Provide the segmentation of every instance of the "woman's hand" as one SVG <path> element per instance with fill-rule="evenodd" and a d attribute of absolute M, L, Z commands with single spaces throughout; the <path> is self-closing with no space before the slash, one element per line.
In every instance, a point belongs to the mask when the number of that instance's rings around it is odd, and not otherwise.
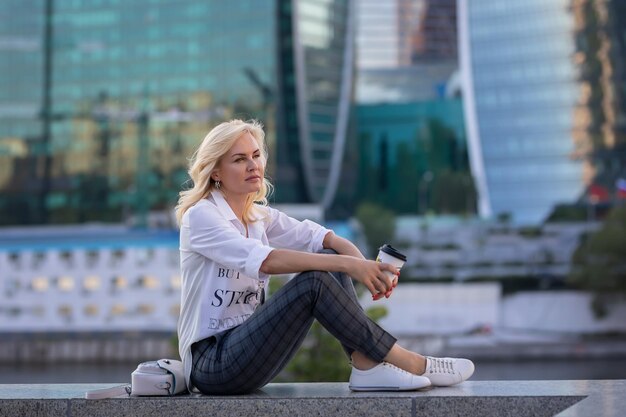
<path fill-rule="evenodd" d="M 375 302 L 376 301 L 384 297 L 389 298 L 393 290 L 397 285 L 399 276 L 399 272 L 396 273 L 398 274 L 394 277 L 393 281 L 392 288 L 385 293 L 378 293 L 373 295 L 372 298 Z"/>
<path fill-rule="evenodd" d="M 389 294 L 397 283 L 397 277 L 399 274 L 397 268 L 390 264 L 377 262 L 370 260 L 353 259 L 349 274 L 355 280 L 365 285 L 375 299 L 378 294 L 382 294 L 378 298 Z M 390 272 L 395 278 L 392 280 L 385 272 Z"/>

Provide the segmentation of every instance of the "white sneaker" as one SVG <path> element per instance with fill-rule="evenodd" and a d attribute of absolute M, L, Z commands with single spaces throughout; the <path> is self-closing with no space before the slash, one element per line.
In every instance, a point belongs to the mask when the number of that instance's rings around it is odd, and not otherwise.
<path fill-rule="evenodd" d="M 430 357 L 426 356 L 426 369 L 423 375 L 429 379 L 433 386 L 451 386 L 462 382 L 471 377 L 475 369 L 473 362 L 467 359 L 457 358 L 440 358 Z"/>
<path fill-rule="evenodd" d="M 353 367 L 350 378 L 349 388 L 354 391 L 399 391 L 414 390 L 430 386 L 431 382 L 427 377 L 416 375 L 401 369 L 387 362 L 383 362 L 368 370 L 360 370 Z"/>

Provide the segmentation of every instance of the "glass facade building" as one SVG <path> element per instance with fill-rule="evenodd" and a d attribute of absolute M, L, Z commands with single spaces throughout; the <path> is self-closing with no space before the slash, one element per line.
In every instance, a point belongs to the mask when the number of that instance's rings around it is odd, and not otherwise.
<path fill-rule="evenodd" d="M 412 44 L 413 49 L 412 60 L 414 63 L 424 59 L 451 59 L 456 60 L 458 55 L 457 16 L 457 0 L 423 0 L 420 2 L 423 9 L 417 31 L 412 34 L 413 41 Z"/>
<path fill-rule="evenodd" d="M 395 0 L 389 1 L 359 0 L 357 9 L 358 25 L 357 43 L 359 51 L 357 95 L 357 117 L 360 152 L 359 194 L 366 200 L 380 204 L 402 214 L 435 213 L 475 214 L 475 190 L 468 165 L 466 137 L 458 79 L 456 0 Z"/>
<path fill-rule="evenodd" d="M 356 11 L 358 27 L 357 34 L 358 59 L 357 64 L 358 69 L 357 102 L 370 104 L 386 102 L 393 103 L 403 103 L 439 99 L 446 95 L 446 87 L 458 69 L 456 19 L 456 0 L 392 0 L 388 1 L 358 0 Z"/>
<path fill-rule="evenodd" d="M 361 153 L 359 194 L 366 200 L 388 207 L 401 214 L 410 214 L 432 212 L 440 214 L 474 214 L 476 201 L 475 193 L 469 168 L 462 102 L 460 98 L 419 102 L 359 105 L 357 115 Z"/>
<path fill-rule="evenodd" d="M 88 221 L 121 221 L 133 216 L 141 226 L 150 211 L 171 210 L 186 179 L 187 159 L 211 127 L 229 118 L 258 119 L 265 123 L 271 161 L 268 173 L 276 186 L 275 203 L 317 203 L 330 208 L 340 182 L 352 89 L 352 35 L 349 0 L 292 0 L 259 2 L 252 0 L 232 2 L 185 0 L 153 1 L 87 0 L 10 0 L 0 3 L 0 133 L 0 225 L 55 223 L 80 223 Z"/>
<path fill-rule="evenodd" d="M 579 77 L 580 85 L 573 136 L 576 147 L 575 156 L 584 161 L 585 167 L 586 182 L 589 186 L 586 201 L 592 201 L 600 196 L 594 196 L 594 189 L 602 194 L 599 202 L 607 203 L 621 198 L 623 185 L 619 186 L 626 178 L 626 2 L 615 0 L 592 1 L 588 0 L 571 0 L 571 8 L 575 23 L 576 52 L 573 59 L 579 67 Z"/>
<path fill-rule="evenodd" d="M 574 201 L 583 191 L 582 165 L 570 157 L 574 148 L 571 133 L 578 91 L 575 66 L 572 59 L 575 48 L 573 36 L 573 20 L 566 0 L 551 1 L 535 0 L 512 2 L 500 0 L 485 0 L 478 2 L 462 0 L 459 4 L 461 66 L 463 78 L 466 120 L 471 161 L 480 197 L 479 211 L 484 217 L 508 212 L 516 223 L 536 224 L 545 219 L 555 204 Z"/>

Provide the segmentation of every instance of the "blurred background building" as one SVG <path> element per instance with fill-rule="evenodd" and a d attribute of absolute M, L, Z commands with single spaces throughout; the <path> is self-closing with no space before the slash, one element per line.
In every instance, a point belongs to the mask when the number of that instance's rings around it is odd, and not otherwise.
<path fill-rule="evenodd" d="M 538 224 L 548 216 L 555 204 L 576 200 L 584 191 L 582 164 L 571 157 L 573 147 L 571 133 L 578 90 L 575 64 L 571 60 L 575 50 L 575 43 L 572 35 L 574 22 L 568 8 L 568 0 L 547 2 L 533 1 L 518 3 L 505 3 L 498 0 L 475 2 L 461 0 L 459 4 L 461 39 L 460 45 L 466 117 L 471 161 L 479 192 L 479 207 L 481 215 L 486 216 L 509 213 L 515 223 Z"/>
<path fill-rule="evenodd" d="M 359 135 L 359 143 L 361 150 L 359 194 L 363 200 L 386 206 L 390 200 L 397 214 L 424 214 L 429 213 L 475 215 L 476 197 L 469 168 L 462 102 L 460 98 L 451 98 L 397 103 L 359 104 L 357 108 Z"/>
<path fill-rule="evenodd" d="M 357 66 L 358 70 L 357 87 L 357 104 L 365 104 L 391 102 L 426 101 L 459 94 L 458 86 L 448 84 L 458 69 L 456 4 L 456 0 L 397 0 L 382 2 L 367 0 L 359 0 L 356 10 L 359 28 L 357 35 Z"/>
<path fill-rule="evenodd" d="M 148 212 L 171 209 L 186 178 L 187 158 L 211 127 L 229 118 L 258 118 L 265 124 L 272 161 L 269 174 L 277 186 L 276 203 L 316 203 L 329 210 L 339 185 L 350 121 L 350 105 L 353 92 L 354 25 L 349 1 L 212 2 L 184 1 L 159 2 L 141 1 L 129 3 L 113 1 L 11 0 L 0 4 L 0 69 L 2 73 L 0 107 L 0 221 L 1 225 L 79 223 L 90 221 L 119 222 L 133 215 L 138 226 L 145 226 Z"/>
<path fill-rule="evenodd" d="M 385 205 L 390 200 L 394 211 L 401 214 L 427 213 L 472 215 L 476 213 L 476 195 L 468 161 L 468 153 L 459 75 L 456 0 L 399 0 L 384 2 L 363 0 L 358 3 L 357 12 L 359 27 L 357 35 L 358 54 L 357 67 L 357 93 L 356 100 L 359 143 L 361 151 L 359 194 L 363 200 Z"/>
<path fill-rule="evenodd" d="M 573 155 L 578 160 L 583 161 L 585 186 L 587 186 L 587 199 L 596 204 L 610 204 L 626 195 L 626 41 L 626 6 L 625 2 L 607 0 L 601 1 L 573 0 L 571 4 L 575 44 L 574 63 L 578 69 L 578 97 L 571 133 L 575 147 Z"/>

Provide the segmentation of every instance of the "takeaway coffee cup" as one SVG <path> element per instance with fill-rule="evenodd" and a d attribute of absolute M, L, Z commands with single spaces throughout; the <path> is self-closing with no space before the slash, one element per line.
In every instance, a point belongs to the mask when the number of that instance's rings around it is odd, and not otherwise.
<path fill-rule="evenodd" d="M 406 256 L 391 246 L 391 245 L 385 244 L 379 248 L 379 252 L 376 260 L 377 262 L 386 263 L 390 264 L 394 266 L 399 270 L 400 270 L 406 261 Z M 389 272 L 386 272 L 392 280 L 396 277 Z"/>

